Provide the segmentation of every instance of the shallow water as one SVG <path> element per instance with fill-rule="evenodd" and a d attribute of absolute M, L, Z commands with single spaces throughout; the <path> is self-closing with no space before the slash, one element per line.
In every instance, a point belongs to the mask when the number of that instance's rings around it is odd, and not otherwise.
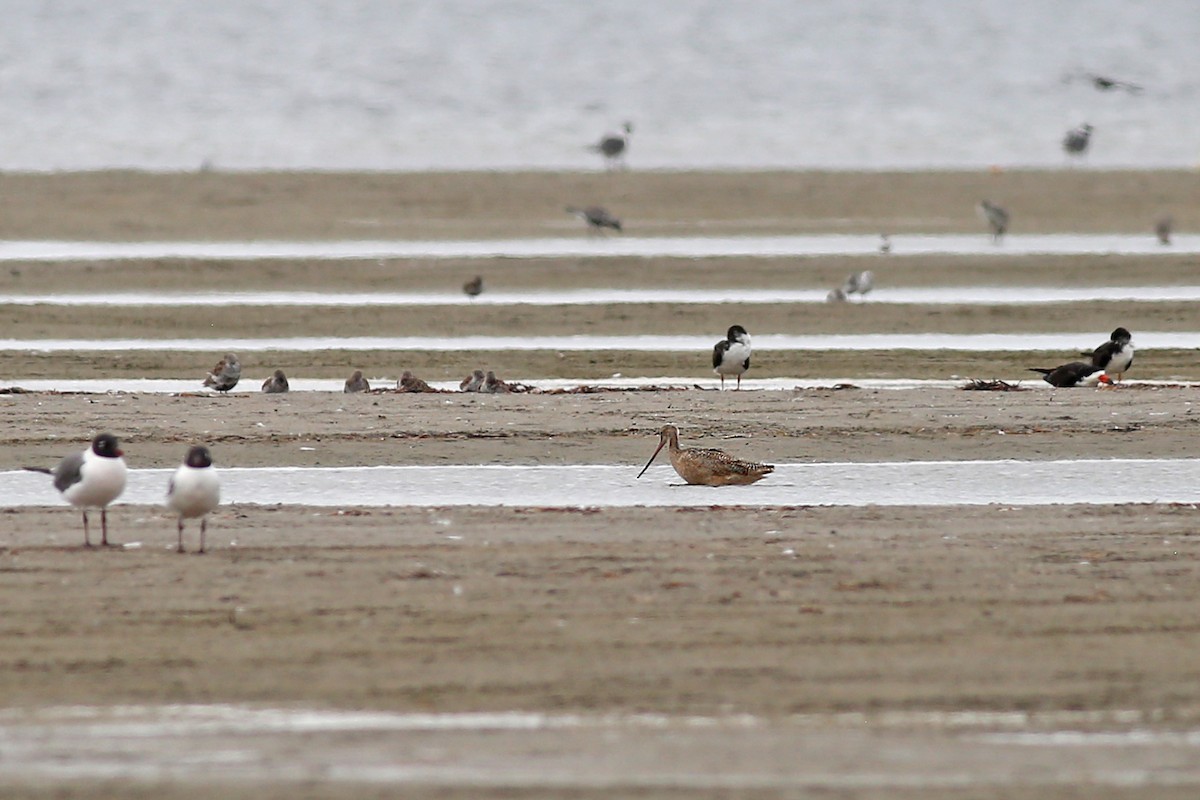
<path fill-rule="evenodd" d="M 1087 120 L 1097 127 L 1089 165 L 1194 166 L 1200 117 L 1195 6 L 1187 0 L 1096 0 L 1084 6 L 1023 0 L 1002 4 L 856 0 L 852 9 L 831 0 L 655 3 L 615 0 L 583 6 L 546 1 L 445 0 L 441 2 L 210 0 L 198 16 L 187 2 L 6 2 L 0 49 L 5 56 L 0 98 L 7 122 L 0 129 L 0 165 L 5 169 L 197 169 L 203 163 L 233 169 L 600 169 L 600 159 L 584 146 L 627 118 L 636 123 L 630 167 L 850 167 L 1032 164 L 1059 167 L 1065 162 L 1059 143 L 1066 129 Z M 1086 80 L 1066 80 L 1086 69 L 1144 85 L 1140 94 L 1096 91 Z"/>
<path fill-rule="evenodd" d="M 1194 785 L 1200 783 L 1196 755 L 1200 734 L 1195 728 L 1153 729 L 1146 724 L 1171 714 L 1166 710 L 1091 712 L 895 712 L 798 715 L 772 718 L 743 714 L 726 715 L 494 713 L 399 713 L 208 705 L 19 708 L 0 714 L 0 738 L 8 780 L 20 782 L 126 780 L 211 785 L 214 774 L 230 785 L 326 785 L 332 782 L 423 787 L 472 787 L 481 798 L 515 786 L 571 796 L 578 787 L 622 797 L 633 787 L 654 795 L 722 787 L 732 794 L 760 793 L 765 789 L 861 792 L 865 787 L 943 790 L 948 787 L 1115 786 Z"/>
<path fill-rule="evenodd" d="M 460 259 L 617 257 L 674 258 L 724 257 L 796 257 L 858 255 L 884 259 L 878 252 L 878 236 L 846 235 L 650 237 L 581 235 L 573 238 L 470 240 L 308 241 L 146 242 L 0 241 L 0 261 L 65 261 L 167 259 L 249 260 L 266 259 L 352 259 L 385 258 Z M 1033 255 L 1171 255 L 1200 253 L 1200 235 L 1178 235 L 1170 247 L 1161 246 L 1152 235 L 1104 235 L 1064 234 L 1008 236 L 998 245 L 982 232 L 976 235 L 917 235 L 893 237 L 893 256 L 964 255 L 1020 256 Z"/>
<path fill-rule="evenodd" d="M 761 482 L 745 487 L 683 486 L 669 465 L 658 463 L 637 480 L 641 465 L 523 466 L 459 466 L 312 468 L 221 468 L 222 498 L 225 503 L 313 505 L 318 506 L 443 506 L 624 507 L 637 506 L 700 507 L 714 505 L 757 506 L 826 505 L 841 506 L 1110 504 L 1115 503 L 1200 502 L 1200 459 L 1061 460 L 1057 461 L 988 461 L 783 464 Z M 47 476 L 23 471 L 0 472 L 0 495 L 10 507 L 62 504 Z M 121 504 L 161 504 L 171 469 L 132 469 Z M 734 454 L 753 454 L 753 441 L 728 446 Z"/>
<path fill-rule="evenodd" d="M 168 339 L 0 339 L 0 351 L 57 352 L 96 351 L 231 351 L 240 352 L 350 350 L 385 350 L 429 352 L 554 350 L 558 351 L 711 352 L 715 336 L 652 335 L 614 336 L 562 336 L 366 337 L 194 338 Z M 947 350 L 981 352 L 1055 351 L 1070 354 L 1093 349 L 1099 342 L 1108 341 L 1110 330 L 1078 333 L 960 334 L 932 333 L 908 334 L 818 334 L 808 335 L 754 334 L 756 352 L 771 350 Z M 1200 346 L 1200 332 L 1138 332 L 1135 342 L 1141 349 L 1189 349 Z M 1056 362 L 1040 366 L 1054 366 L 1070 358 L 1063 354 Z"/>
<path fill-rule="evenodd" d="M 111 392 L 128 392 L 152 394 L 217 393 L 202 387 L 200 381 L 171 379 L 6 379 L 1 388 L 16 387 L 33 392 L 103 393 Z M 955 388 L 964 384 L 966 379 L 938 380 L 849 378 L 807 379 L 777 378 L 743 379 L 741 385 L 743 391 L 830 388 L 847 385 L 869 390 L 901 390 L 919 388 Z M 504 376 L 510 382 L 530 386 L 542 391 L 569 390 L 579 387 L 624 388 L 657 387 L 668 389 L 720 389 L 720 382 L 709 374 L 699 378 L 693 377 L 612 378 L 583 380 L 571 379 L 524 379 Z M 324 392 L 343 393 L 343 380 L 288 378 L 291 392 Z M 260 394 L 261 379 L 242 380 L 229 394 Z M 397 377 L 366 376 L 373 388 L 394 388 L 397 383 Z M 430 382 L 431 387 L 442 391 L 459 392 L 460 380 Z M 1050 388 L 1036 377 L 1025 376 L 1008 382 L 1029 381 Z M 19 394 L 0 394 L 0 400 L 18 398 Z"/>
<path fill-rule="evenodd" d="M 680 289 L 594 289 L 514 292 L 490 291 L 471 299 L 458 292 L 426 293 L 381 292 L 363 293 L 340 293 L 297 291 L 195 292 L 166 291 L 75 294 L 0 294 L 0 305 L 101 306 L 229 307 L 234 306 L 330 307 L 351 306 L 369 307 L 467 305 L 490 306 L 526 305 L 537 306 L 560 306 L 622 304 L 810 304 L 826 302 L 827 289 L 763 290 L 729 288 L 696 290 Z M 1200 285 L 1172 286 L 997 287 L 979 286 L 908 288 L 877 288 L 862 302 L 856 298 L 851 304 L 1017 305 L 1111 301 L 1138 302 L 1200 302 Z"/>

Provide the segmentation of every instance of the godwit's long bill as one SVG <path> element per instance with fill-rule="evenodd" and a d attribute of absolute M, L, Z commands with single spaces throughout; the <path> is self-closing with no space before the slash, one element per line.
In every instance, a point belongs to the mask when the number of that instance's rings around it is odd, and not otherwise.
<path fill-rule="evenodd" d="M 660 442 L 656 450 L 637 477 L 641 477 L 664 447 L 668 447 L 670 462 L 677 473 L 687 484 L 715 486 L 736 485 L 747 485 L 756 482 L 774 471 L 774 466 L 740 460 L 718 449 L 694 448 L 680 448 L 677 428 L 673 425 L 665 425 L 660 432 Z"/>

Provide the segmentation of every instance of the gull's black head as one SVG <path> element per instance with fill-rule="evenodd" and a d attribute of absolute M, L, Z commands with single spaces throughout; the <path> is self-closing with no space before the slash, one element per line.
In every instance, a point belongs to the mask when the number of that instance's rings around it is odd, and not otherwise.
<path fill-rule="evenodd" d="M 1110 340 L 1122 345 L 1128 343 L 1131 339 L 1131 333 L 1123 327 L 1119 327 L 1114 330 L 1110 336 Z"/>
<path fill-rule="evenodd" d="M 213 462 L 209 450 L 203 446 L 193 446 L 189 450 L 185 459 L 185 464 L 190 467 L 195 468 L 204 468 L 211 467 Z"/>
<path fill-rule="evenodd" d="M 98 456 L 109 458 L 120 458 L 124 452 L 120 449 L 118 439 L 114 435 L 103 433 L 97 435 L 93 440 L 91 447 L 92 452 Z"/>
<path fill-rule="evenodd" d="M 740 341 L 744 337 L 748 336 L 746 329 L 739 325 L 732 325 L 727 332 L 727 341 L 734 342 Z"/>

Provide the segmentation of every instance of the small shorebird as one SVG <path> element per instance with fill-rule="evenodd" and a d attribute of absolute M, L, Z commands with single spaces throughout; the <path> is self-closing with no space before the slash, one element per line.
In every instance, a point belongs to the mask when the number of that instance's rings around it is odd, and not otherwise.
<path fill-rule="evenodd" d="M 1122 327 L 1118 327 L 1111 333 L 1109 341 L 1102 344 L 1091 353 L 1092 365 L 1116 377 L 1117 383 L 1123 379 L 1123 375 L 1133 364 L 1135 349 L 1130 331 Z"/>
<path fill-rule="evenodd" d="M 846 279 L 841 288 L 843 295 L 847 298 L 853 295 L 857 294 L 863 299 L 873 289 L 874 283 L 874 276 L 872 271 L 868 270 L 850 274 Z"/>
<path fill-rule="evenodd" d="M 1141 85 L 1095 73 L 1081 71 L 1073 75 L 1069 74 L 1064 77 L 1064 82 L 1071 82 L 1073 78 L 1080 78 L 1087 81 L 1096 89 L 1100 91 L 1110 91 L 1116 89 L 1123 90 L 1131 94 L 1139 93 L 1144 90 Z"/>
<path fill-rule="evenodd" d="M 94 438 L 89 449 L 71 454 L 63 458 L 55 468 L 29 467 L 24 469 L 51 475 L 55 487 L 71 505 L 82 509 L 85 542 L 85 546 L 90 547 L 87 509 L 99 507 L 101 514 L 102 537 L 101 546 L 108 546 L 106 509 L 125 489 L 127 470 L 117 437 L 103 432 Z"/>
<path fill-rule="evenodd" d="M 980 201 L 977 206 L 979 214 L 989 226 L 994 241 L 998 243 L 1008 230 L 1010 215 L 1005 209 L 985 199 Z"/>
<path fill-rule="evenodd" d="M 414 373 L 409 370 L 405 370 L 397 384 L 397 388 L 400 392 L 411 393 L 430 393 L 436 391 L 423 380 L 417 377 Z"/>
<path fill-rule="evenodd" d="M 733 325 L 728 329 L 726 339 L 716 343 L 713 349 L 712 361 L 714 372 L 720 376 L 722 390 L 726 375 L 735 375 L 737 379 L 737 388 L 740 389 L 740 376 L 749 369 L 752 352 L 750 336 L 741 325 Z"/>
<path fill-rule="evenodd" d="M 838 287 L 829 291 L 826 296 L 825 302 L 830 303 L 836 303 L 845 302 L 847 299 L 847 295 L 842 287 Z"/>
<path fill-rule="evenodd" d="M 1093 128 L 1090 124 L 1085 123 L 1077 127 L 1068 131 L 1063 140 L 1062 145 L 1064 150 L 1068 156 L 1083 156 L 1088 148 Z"/>
<path fill-rule="evenodd" d="M 460 390 L 464 392 L 479 392 L 486 381 L 486 377 L 482 369 L 475 369 L 473 373 L 463 380 L 460 384 Z"/>
<path fill-rule="evenodd" d="M 583 208 L 568 205 L 564 210 L 583 219 L 587 224 L 590 233 L 603 233 L 605 228 L 610 228 L 618 232 L 623 232 L 621 220 L 601 206 L 590 206 Z"/>
<path fill-rule="evenodd" d="M 483 292 L 483 277 L 478 275 L 463 284 L 463 291 L 468 297 L 475 298 Z"/>
<path fill-rule="evenodd" d="M 629 139 L 633 130 L 632 122 L 626 121 L 619 131 L 605 133 L 597 143 L 588 146 L 588 149 L 603 155 L 610 169 L 625 165 L 624 156 L 629 144 Z"/>
<path fill-rule="evenodd" d="M 276 369 L 272 377 L 265 380 L 262 385 L 262 392 L 267 393 L 285 393 L 289 391 L 289 385 L 286 377 L 284 373 L 281 369 Z"/>
<path fill-rule="evenodd" d="M 1111 385 L 1111 381 L 1105 373 L 1104 369 L 1087 362 L 1072 362 L 1052 369 L 1038 368 L 1028 368 L 1032 371 L 1041 373 L 1045 381 L 1056 388 L 1066 388 L 1078 386 L 1087 387 L 1095 386 L 1100 383 Z"/>
<path fill-rule="evenodd" d="M 774 466 L 740 460 L 718 449 L 692 448 L 680 448 L 677 428 L 673 425 L 665 425 L 660 432 L 660 444 L 637 477 L 641 477 L 664 447 L 668 447 L 669 457 L 672 467 L 687 484 L 716 486 L 752 484 L 774 471 Z"/>
<path fill-rule="evenodd" d="M 885 255 L 891 252 L 892 245 L 889 234 L 885 233 L 881 233 L 880 237 L 879 252 Z"/>
<path fill-rule="evenodd" d="M 200 518 L 200 538 L 199 553 L 204 553 L 207 521 L 207 515 L 219 505 L 219 483 L 209 450 L 203 446 L 193 446 L 189 450 L 183 463 L 169 480 L 166 503 L 167 507 L 178 514 L 178 534 L 177 553 L 185 552 L 183 542 L 184 518 Z"/>
<path fill-rule="evenodd" d="M 493 371 L 489 370 L 486 374 L 485 382 L 478 391 L 485 393 L 511 393 L 512 389 L 510 385 L 498 378 Z"/>
<path fill-rule="evenodd" d="M 344 388 L 344 393 L 357 393 L 370 391 L 370 385 L 367 379 L 364 378 L 362 370 L 355 370 L 353 374 L 345 381 Z"/>
<path fill-rule="evenodd" d="M 203 385 L 214 389 L 219 392 L 228 392 L 236 386 L 241 376 L 241 364 L 236 355 L 228 352 L 210 371 Z"/>
<path fill-rule="evenodd" d="M 1165 215 L 1156 220 L 1155 233 L 1161 245 L 1171 245 L 1171 236 L 1173 225 L 1173 218 L 1169 215 Z"/>

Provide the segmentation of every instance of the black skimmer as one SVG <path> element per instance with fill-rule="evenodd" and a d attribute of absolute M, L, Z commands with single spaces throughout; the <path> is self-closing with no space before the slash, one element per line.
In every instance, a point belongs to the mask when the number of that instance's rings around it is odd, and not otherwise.
<path fill-rule="evenodd" d="M 288 381 L 284 373 L 281 369 L 276 369 L 272 377 L 265 380 L 262 385 L 262 392 L 267 393 L 285 393 L 289 391 L 289 386 Z"/>
<path fill-rule="evenodd" d="M 1089 146 L 1093 127 L 1089 124 L 1085 123 L 1067 132 L 1063 140 L 1062 145 L 1064 150 L 1068 156 L 1080 156 L 1084 155 Z"/>
<path fill-rule="evenodd" d="M 1073 78 L 1081 78 L 1091 84 L 1096 90 L 1105 92 L 1115 90 L 1122 90 L 1132 94 L 1140 93 L 1145 88 L 1140 85 L 1130 82 L 1091 72 L 1081 71 L 1073 75 L 1069 74 L 1064 78 L 1064 82 L 1071 82 Z"/>
<path fill-rule="evenodd" d="M 117 437 L 107 433 L 103 433 L 96 436 L 87 450 L 73 453 L 63 458 L 55 468 L 29 467 L 24 469 L 51 475 L 55 487 L 71 505 L 82 509 L 85 542 L 85 546 L 90 547 L 88 520 L 88 508 L 99 508 L 101 513 L 102 537 L 101 546 L 108 546 L 107 532 L 106 509 L 125 489 L 127 469 Z"/>
<path fill-rule="evenodd" d="M 1034 368 L 1029 370 L 1042 374 L 1045 381 L 1056 388 L 1066 388 L 1078 386 L 1088 387 L 1095 386 L 1099 383 L 1108 384 L 1112 383 L 1102 368 L 1086 362 L 1072 362 L 1052 369 Z"/>
<path fill-rule="evenodd" d="M 979 214 L 989 226 L 994 241 L 998 243 L 1007 232 L 1010 220 L 1010 216 L 1007 210 L 985 199 L 980 201 L 977 207 Z"/>
<path fill-rule="evenodd" d="M 353 374 L 345 381 L 344 388 L 344 393 L 357 393 L 370 391 L 370 385 L 367 379 L 364 378 L 362 370 L 355 370 Z"/>
<path fill-rule="evenodd" d="M 1131 334 L 1128 330 L 1122 327 L 1118 327 L 1110 334 L 1110 340 L 1097 347 L 1091 354 L 1092 365 L 1115 377 L 1117 382 L 1121 381 L 1124 373 L 1132 366 L 1135 350 Z"/>
<path fill-rule="evenodd" d="M 178 514 L 178 534 L 177 553 L 186 552 L 183 543 L 184 519 L 200 517 L 200 536 L 199 553 L 204 553 L 207 521 L 207 515 L 218 506 L 220 494 L 219 483 L 209 450 L 203 446 L 193 446 L 189 450 L 183 463 L 169 480 L 166 504 L 168 508 Z"/>
<path fill-rule="evenodd" d="M 740 389 L 740 377 L 749 369 L 752 352 L 750 336 L 741 325 L 733 325 L 728 330 L 726 339 L 718 342 L 714 345 L 712 361 L 714 372 L 720 376 L 722 390 L 726 375 L 735 375 L 737 379 L 737 388 Z"/>
<path fill-rule="evenodd" d="M 1161 245 L 1171 245 L 1171 236 L 1173 225 L 1173 218 L 1169 215 L 1164 215 L 1157 220 L 1155 227 L 1155 233 Z"/>
<path fill-rule="evenodd" d="M 228 392 L 236 386 L 241 376 L 241 365 L 236 354 L 228 353 L 211 370 L 203 385 L 214 389 L 219 392 Z"/>
<path fill-rule="evenodd" d="M 483 277 L 478 275 L 463 284 L 463 291 L 468 297 L 475 298 L 483 292 Z"/>
<path fill-rule="evenodd" d="M 873 271 L 868 270 L 850 274 L 846 279 L 841 288 L 842 294 L 846 298 L 856 294 L 863 298 L 873 289 L 874 281 Z"/>
<path fill-rule="evenodd" d="M 633 130 L 632 122 L 625 122 L 619 131 L 605 133 L 597 143 L 589 145 L 589 149 L 604 156 L 610 168 L 620 165 L 624 166 L 624 155 L 628 148 L 629 140 Z"/>
<path fill-rule="evenodd" d="M 565 211 L 581 218 L 587 223 L 589 232 L 596 233 L 603 233 L 605 228 L 610 228 L 618 232 L 623 232 L 621 220 L 601 206 L 591 206 L 584 208 L 580 208 L 572 206 L 566 206 Z"/>
<path fill-rule="evenodd" d="M 416 376 L 409 370 L 405 370 L 402 375 L 397 385 L 397 389 L 402 392 L 411 393 L 428 393 L 436 391 L 428 383 Z"/>
<path fill-rule="evenodd" d="M 486 377 L 483 370 L 477 369 L 460 383 L 460 390 L 466 392 L 479 392 L 486 381 Z"/>

